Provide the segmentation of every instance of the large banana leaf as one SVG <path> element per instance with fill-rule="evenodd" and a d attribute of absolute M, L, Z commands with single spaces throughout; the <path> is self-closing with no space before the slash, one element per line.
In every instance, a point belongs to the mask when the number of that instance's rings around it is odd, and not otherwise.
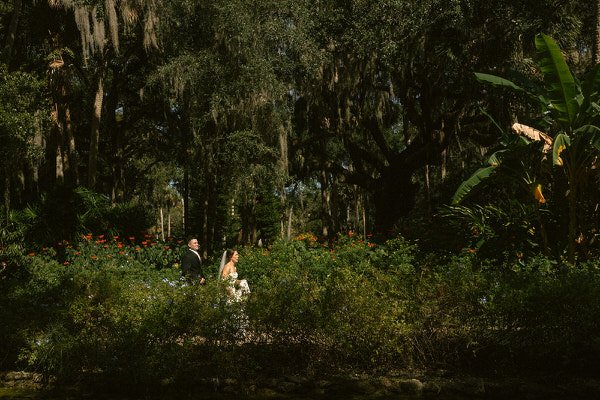
<path fill-rule="evenodd" d="M 497 167 L 497 165 L 492 165 L 490 166 L 481 168 L 478 170 L 470 177 L 461 184 L 455 193 L 452 199 L 452 204 L 456 205 L 460 203 L 473 189 L 476 186 L 491 175 Z"/>
<path fill-rule="evenodd" d="M 487 167 L 483 167 L 478 170 L 460 185 L 456 191 L 452 199 L 452 203 L 455 205 L 459 204 L 472 190 L 476 186 L 491 175 L 494 171 L 497 168 L 502 164 L 502 155 L 507 152 L 507 149 L 503 149 L 495 152 L 488 158 L 487 162 L 488 166 Z"/>
<path fill-rule="evenodd" d="M 583 138 L 590 145 L 600 151 L 600 127 L 593 125 L 586 125 L 577 129 L 574 133 Z"/>
<path fill-rule="evenodd" d="M 533 101 L 545 104 L 549 101 L 543 94 L 537 94 L 520 86 L 509 80 L 495 75 L 483 73 L 474 73 L 478 81 L 492 84 L 492 85 L 511 89 L 515 91 L 523 93 L 530 97 Z"/>
<path fill-rule="evenodd" d="M 596 64 L 592 69 L 586 76 L 583 82 L 582 87 L 583 101 L 581 107 L 581 111 L 582 109 L 587 117 L 587 114 L 598 114 L 597 110 L 594 112 L 593 110 L 589 109 L 592 103 L 597 103 L 600 99 L 600 64 Z M 585 123 L 585 121 L 581 121 L 581 124 Z"/>
<path fill-rule="evenodd" d="M 561 122 L 566 123 L 566 128 L 570 131 L 577 116 L 579 108 L 579 103 L 577 102 L 578 88 L 560 49 L 554 41 L 547 35 L 541 34 L 536 37 L 535 41 L 536 47 L 542 58 L 539 63 L 540 68 L 550 86 L 549 90 L 550 96 L 551 107 L 558 112 L 556 118 Z"/>
<path fill-rule="evenodd" d="M 517 85 L 511 81 L 507 79 L 494 75 L 482 73 L 475 73 L 476 78 L 480 81 L 487 82 L 497 86 L 509 87 L 509 88 L 529 94 L 525 89 Z"/>
<path fill-rule="evenodd" d="M 559 133 L 555 138 L 553 144 L 553 165 L 563 166 L 563 160 L 560 156 L 562 151 L 569 147 L 570 143 L 570 139 L 567 135 L 563 133 Z"/>

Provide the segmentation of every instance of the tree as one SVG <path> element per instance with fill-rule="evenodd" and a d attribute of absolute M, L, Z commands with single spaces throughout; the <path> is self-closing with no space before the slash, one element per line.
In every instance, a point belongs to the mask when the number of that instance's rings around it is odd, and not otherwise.
<path fill-rule="evenodd" d="M 43 121 L 38 111 L 43 104 L 41 95 L 43 84 L 32 75 L 20 72 L 9 73 L 4 65 L 0 63 L 0 142 L 2 146 L 0 150 L 0 170 L 3 176 L 4 198 L 4 209 L 6 222 L 8 226 L 11 207 L 11 190 L 12 170 L 21 165 L 27 160 L 37 157 L 39 148 L 35 145 L 34 138 L 37 131 L 41 128 Z"/>

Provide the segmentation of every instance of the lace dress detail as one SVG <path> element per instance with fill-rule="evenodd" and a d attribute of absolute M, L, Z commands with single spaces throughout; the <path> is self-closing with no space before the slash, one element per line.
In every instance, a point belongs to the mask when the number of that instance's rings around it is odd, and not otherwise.
<path fill-rule="evenodd" d="M 243 297 L 251 292 L 248 283 L 245 279 L 238 280 L 238 272 L 233 272 L 223 279 L 228 282 L 229 287 L 229 291 L 232 296 L 232 300 L 237 301 L 235 302 L 241 301 Z"/>

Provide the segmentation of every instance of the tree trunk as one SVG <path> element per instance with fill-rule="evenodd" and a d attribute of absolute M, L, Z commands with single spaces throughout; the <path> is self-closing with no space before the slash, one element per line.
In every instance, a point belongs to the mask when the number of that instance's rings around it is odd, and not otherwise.
<path fill-rule="evenodd" d="M 70 109 L 69 105 L 66 103 L 64 112 L 65 116 L 65 120 L 64 125 L 67 143 L 68 174 L 68 178 L 70 182 L 73 186 L 79 186 L 79 170 L 78 172 L 79 160 L 77 154 L 76 144 L 75 137 L 73 131 Z"/>
<path fill-rule="evenodd" d="M 163 208 L 161 205 L 160 210 L 160 224 L 161 234 L 161 238 L 163 242 L 165 241 L 164 228 L 164 221 Z"/>
<path fill-rule="evenodd" d="M 280 199 L 281 209 L 283 212 L 280 219 L 281 227 L 280 237 L 285 238 L 284 228 L 285 224 L 285 220 L 291 218 L 291 214 L 286 218 L 285 210 L 287 201 L 285 187 L 285 182 L 289 174 L 288 145 L 288 136 L 286 130 L 282 123 L 279 128 L 278 136 L 280 155 L 280 166 L 282 174 L 282 179 L 280 191 Z M 288 241 L 289 237 L 290 228 L 288 224 Z"/>
<path fill-rule="evenodd" d="M 4 171 L 5 178 L 4 197 L 4 204 L 5 218 L 6 226 L 9 226 L 10 220 L 10 181 L 9 168 L 5 166 Z"/>
<path fill-rule="evenodd" d="M 287 234 L 286 236 L 287 240 L 291 240 L 292 231 L 292 227 L 293 209 L 293 204 L 291 204 L 289 209 L 287 227 Z"/>
<path fill-rule="evenodd" d="M 32 175 L 31 180 L 32 178 L 31 186 L 28 192 L 29 194 L 29 199 L 37 198 L 39 194 L 39 172 L 40 168 L 38 163 L 35 161 L 31 162 Z M 34 146 L 41 149 L 45 150 L 45 145 L 43 133 L 43 130 L 39 122 L 36 126 L 34 140 Z M 39 111 L 36 111 L 36 119 L 41 119 Z"/>
<path fill-rule="evenodd" d="M 426 201 L 426 216 L 428 219 L 431 218 L 431 193 L 430 174 L 430 170 L 429 165 L 425 165 L 424 174 L 425 181 Z"/>
<path fill-rule="evenodd" d="M 93 112 L 91 124 L 91 130 L 89 154 L 88 173 L 88 185 L 90 189 L 95 189 L 97 181 L 97 167 L 99 148 L 100 120 L 101 121 L 104 92 L 104 68 L 101 68 L 98 79 L 93 108 Z"/>
<path fill-rule="evenodd" d="M 327 239 L 332 232 L 331 227 L 331 212 L 330 203 L 331 199 L 329 183 L 328 174 L 326 171 L 321 171 L 321 207 L 322 229 L 322 236 Z"/>
<path fill-rule="evenodd" d="M 441 171 L 441 181 L 442 183 L 445 182 L 447 175 L 447 163 L 448 153 L 448 149 L 446 149 L 442 152 Z"/>
<path fill-rule="evenodd" d="M 363 195 L 360 196 L 361 200 L 362 208 L 362 218 L 363 234 L 366 241 L 367 235 L 366 214 L 366 203 L 365 199 Z"/>
<path fill-rule="evenodd" d="M 168 208 L 167 217 L 167 237 L 170 238 L 171 238 L 171 207 Z"/>
<path fill-rule="evenodd" d="M 577 189 L 576 180 L 577 178 L 572 168 L 569 168 L 569 192 L 568 196 L 569 212 L 568 241 L 568 252 L 567 254 L 569 263 L 573 265 L 575 264 L 577 230 Z"/>
<path fill-rule="evenodd" d="M 184 167 L 183 197 L 182 201 L 183 203 L 183 221 L 182 219 L 184 235 L 187 241 L 189 233 L 189 166 L 187 163 Z"/>
<path fill-rule="evenodd" d="M 64 183 L 64 155 L 65 157 L 63 146 L 63 126 L 61 122 L 59 108 L 60 110 L 60 105 L 58 103 L 54 103 L 51 113 L 52 129 L 51 150 L 51 154 L 54 159 L 53 165 L 54 169 L 53 174 L 53 181 L 59 183 Z"/>
<path fill-rule="evenodd" d="M 12 57 L 12 51 L 16 37 L 17 29 L 22 7 L 22 0 L 13 0 L 13 12 L 9 26 L 9 29 L 7 34 L 5 43 L 4 48 L 3 60 L 9 65 Z"/>
<path fill-rule="evenodd" d="M 374 185 L 375 189 L 373 195 L 373 199 L 375 210 L 375 235 L 387 237 L 394 233 L 395 225 L 401 217 L 406 216 L 413 208 L 415 204 L 415 196 L 417 192 L 418 186 L 412 182 L 410 168 L 405 167 L 401 168 L 389 168 L 383 171 L 381 176 Z"/>
<path fill-rule="evenodd" d="M 593 61 L 595 65 L 600 64 L 600 0 L 595 0 L 595 30 L 594 34 L 595 41 L 594 39 L 593 56 Z"/>

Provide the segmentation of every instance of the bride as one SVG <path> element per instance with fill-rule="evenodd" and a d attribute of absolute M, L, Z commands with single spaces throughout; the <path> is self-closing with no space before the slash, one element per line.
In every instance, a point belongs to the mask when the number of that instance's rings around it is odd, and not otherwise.
<path fill-rule="evenodd" d="M 227 290 L 233 301 L 240 301 L 244 295 L 250 294 L 250 289 L 246 280 L 245 279 L 239 280 L 236 265 L 240 256 L 236 250 L 228 249 L 223 254 L 220 265 L 219 276 L 222 280 L 226 280 L 228 285 Z"/>

